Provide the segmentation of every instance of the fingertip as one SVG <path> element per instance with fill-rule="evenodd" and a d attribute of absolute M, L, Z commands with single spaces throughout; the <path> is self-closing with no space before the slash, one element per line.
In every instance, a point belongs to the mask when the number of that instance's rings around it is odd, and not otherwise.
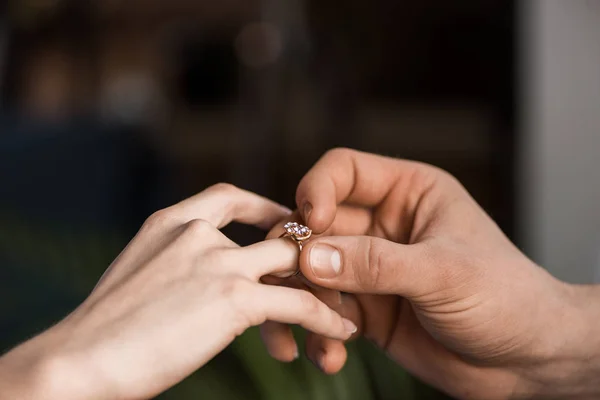
<path fill-rule="evenodd" d="M 303 207 L 303 213 L 304 221 L 308 223 L 310 219 L 310 216 L 312 212 L 313 208 L 312 204 L 308 201 L 306 201 Z"/>
<path fill-rule="evenodd" d="M 291 363 L 299 358 L 299 352 L 298 347 L 294 342 L 294 346 L 292 347 L 287 348 L 285 352 L 278 353 L 276 356 L 272 354 L 272 357 L 276 359 L 281 362 L 287 363 Z"/>
<path fill-rule="evenodd" d="M 350 320 L 346 318 L 343 318 L 342 321 L 345 329 L 349 336 L 349 338 L 358 331 L 358 329 L 356 325 Z"/>
<path fill-rule="evenodd" d="M 316 358 L 316 362 L 321 371 L 328 375 L 332 375 L 338 373 L 342 369 L 346 362 L 347 358 L 347 352 L 343 343 L 338 341 L 329 341 L 326 348 L 318 352 Z"/>
<path fill-rule="evenodd" d="M 306 221 L 306 225 L 313 230 L 314 234 L 320 234 L 324 232 L 332 225 L 336 215 L 337 207 L 335 203 L 330 204 L 323 204 L 314 206 L 310 213 L 310 218 Z"/>
<path fill-rule="evenodd" d="M 306 346 L 305 350 L 307 358 L 320 370 L 324 373 L 329 374 L 334 374 L 340 371 L 343 367 L 347 358 L 347 352 L 345 346 L 342 341 L 329 338 L 318 335 L 312 332 L 308 332 L 306 339 Z"/>
<path fill-rule="evenodd" d="M 298 347 L 289 326 L 272 321 L 268 321 L 260 326 L 260 332 L 262 340 L 270 356 L 281 362 L 289 363 L 297 359 L 299 355 Z"/>
<path fill-rule="evenodd" d="M 297 347 L 296 346 L 295 350 L 289 350 L 284 352 L 282 351 L 277 352 L 273 352 L 269 349 L 267 349 L 268 352 L 271 357 L 276 360 L 283 363 L 290 363 L 298 359 L 299 355 Z"/>
<path fill-rule="evenodd" d="M 322 183 L 320 185 L 305 183 L 307 181 L 302 181 L 297 190 L 296 199 L 297 205 L 302 219 L 307 226 L 312 229 L 314 233 L 318 234 L 322 233 L 328 229 L 335 219 L 337 206 L 336 199 L 335 188 L 329 186 Z"/>

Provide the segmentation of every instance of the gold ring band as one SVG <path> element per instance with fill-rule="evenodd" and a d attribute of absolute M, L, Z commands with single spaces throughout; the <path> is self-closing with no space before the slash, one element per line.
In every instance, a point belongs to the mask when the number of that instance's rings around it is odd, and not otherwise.
<path fill-rule="evenodd" d="M 294 236 L 289 234 L 286 232 L 279 236 L 279 238 L 285 238 L 287 237 L 292 239 L 298 246 L 300 251 L 304 250 L 303 249 L 303 240 L 297 240 Z"/>

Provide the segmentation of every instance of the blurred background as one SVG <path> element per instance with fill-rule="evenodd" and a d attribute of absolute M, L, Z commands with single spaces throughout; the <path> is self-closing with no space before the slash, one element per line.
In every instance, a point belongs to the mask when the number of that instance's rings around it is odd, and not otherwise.
<path fill-rule="evenodd" d="M 85 298 L 108 265 L 150 213 L 223 180 L 292 206 L 298 180 L 327 149 L 340 146 L 433 163 L 455 174 L 507 234 L 534 259 L 561 278 L 575 282 L 600 282 L 600 180 L 598 176 L 600 140 L 600 1 L 587 0 L 522 0 L 405 1 L 223 0 L 219 2 L 183 0 L 17 0 L 0 2 L 0 349 L 5 350 L 62 318 Z M 352 343 L 348 366 L 335 377 L 325 377 L 304 358 L 287 366 L 269 359 L 254 329 L 249 331 L 213 361 L 160 399 L 443 399 L 441 394 L 414 379 L 364 342 Z M 241 245 L 261 240 L 265 233 L 235 225 L 226 231 Z"/>

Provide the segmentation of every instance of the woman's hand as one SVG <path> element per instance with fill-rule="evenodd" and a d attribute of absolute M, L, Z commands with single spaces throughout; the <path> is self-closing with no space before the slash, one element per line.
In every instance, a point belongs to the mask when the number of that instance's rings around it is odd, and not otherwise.
<path fill-rule="evenodd" d="M 357 329 L 309 293 L 289 288 L 269 286 L 258 283 L 262 275 L 294 271 L 297 265 L 298 249 L 288 240 L 271 240 L 240 248 L 218 230 L 234 220 L 268 229 L 290 212 L 267 199 L 225 184 L 220 184 L 150 217 L 135 237 L 108 269 L 86 301 L 65 319 L 44 333 L 18 347 L 0 359 L 0 389 L 8 398 L 63 399 L 132 399 L 151 398 L 185 378 L 222 350 L 246 329 L 269 320 L 301 325 L 308 330 L 336 339 L 346 339 Z"/>
<path fill-rule="evenodd" d="M 306 244 L 300 258 L 300 266 L 305 279 L 321 287 L 353 294 L 343 294 L 340 302 L 329 304 L 358 325 L 360 332 L 416 376 L 458 398 L 495 399 L 535 396 L 557 398 L 600 395 L 598 375 L 600 371 L 600 294 L 597 287 L 572 286 L 557 280 L 522 254 L 505 236 L 455 179 L 445 172 L 428 165 L 341 149 L 329 152 L 308 172 L 299 185 L 296 199 L 300 214 L 317 235 Z M 326 372 L 336 372 L 343 365 L 345 350 L 340 342 L 312 335 L 307 347 L 308 356 Z M 293 344 L 293 339 L 281 325 L 271 322 L 263 335 L 271 354 L 279 359 Z"/>

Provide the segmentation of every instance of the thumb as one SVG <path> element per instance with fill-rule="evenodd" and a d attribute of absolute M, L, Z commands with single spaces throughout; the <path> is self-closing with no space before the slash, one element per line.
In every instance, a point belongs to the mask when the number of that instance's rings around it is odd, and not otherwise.
<path fill-rule="evenodd" d="M 322 287 L 353 293 L 392 294 L 408 297 L 418 296 L 431 288 L 436 278 L 431 276 L 434 268 L 424 262 L 424 244 L 404 245 L 376 237 L 362 236 L 332 236 L 316 239 L 308 242 L 301 253 L 300 260 L 300 267 L 303 274 L 308 280 Z"/>

